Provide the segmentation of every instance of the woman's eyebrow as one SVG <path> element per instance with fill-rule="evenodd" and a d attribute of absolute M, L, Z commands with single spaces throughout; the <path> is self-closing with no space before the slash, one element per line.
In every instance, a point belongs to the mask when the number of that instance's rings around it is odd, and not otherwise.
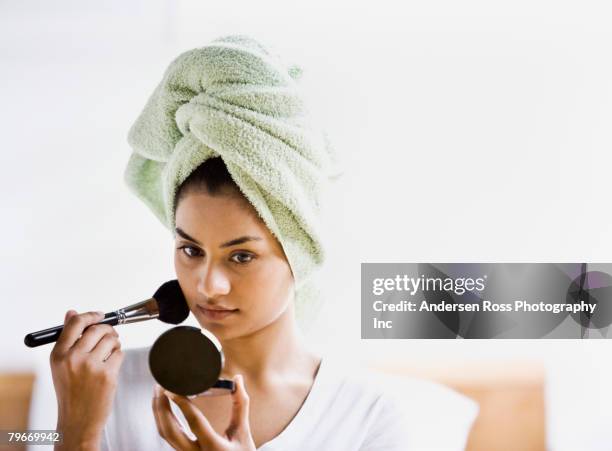
<path fill-rule="evenodd" d="M 244 243 L 250 241 L 258 241 L 263 239 L 257 236 L 241 236 L 243 237 L 236 238 L 224 243 L 219 246 L 221 248 L 228 247 Z M 177 227 L 175 232 L 184 238 L 193 242 L 199 245 L 202 245 L 198 241 L 193 238 L 181 229 L 182 228 Z"/>
<path fill-rule="evenodd" d="M 223 248 L 224 247 L 228 247 L 244 243 L 244 242 L 253 241 L 258 241 L 263 239 L 261 237 L 251 236 L 243 236 L 229 241 L 220 245 L 219 247 Z"/>

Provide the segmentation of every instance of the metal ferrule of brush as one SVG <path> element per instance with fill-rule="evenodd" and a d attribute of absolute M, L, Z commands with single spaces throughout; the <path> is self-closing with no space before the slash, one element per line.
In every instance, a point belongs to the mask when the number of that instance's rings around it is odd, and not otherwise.
<path fill-rule="evenodd" d="M 118 319 L 118 325 L 127 324 L 157 318 L 159 317 L 159 308 L 155 298 L 150 298 L 150 299 L 125 307 L 116 311 L 115 313 Z"/>

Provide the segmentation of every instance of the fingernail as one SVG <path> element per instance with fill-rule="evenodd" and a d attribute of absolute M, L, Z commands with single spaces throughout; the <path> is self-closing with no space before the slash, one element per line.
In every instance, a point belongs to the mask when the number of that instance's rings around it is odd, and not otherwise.
<path fill-rule="evenodd" d="M 101 311 L 97 311 L 96 313 L 100 316 L 105 316 L 105 313 Z"/>
<path fill-rule="evenodd" d="M 243 385 L 242 380 L 242 375 L 239 374 L 235 376 L 234 381 L 234 386 L 232 390 L 232 394 L 236 394 L 239 388 L 239 386 L 241 386 Z"/>
<path fill-rule="evenodd" d="M 158 385 L 156 385 L 155 390 L 155 397 L 160 398 L 165 396 L 167 397 L 168 392 Z"/>

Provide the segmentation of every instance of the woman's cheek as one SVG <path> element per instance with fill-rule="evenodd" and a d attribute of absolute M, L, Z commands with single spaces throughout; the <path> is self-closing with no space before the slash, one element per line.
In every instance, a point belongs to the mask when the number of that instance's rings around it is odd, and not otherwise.
<path fill-rule="evenodd" d="M 185 269 L 185 265 L 181 257 L 178 253 L 175 253 L 174 260 L 175 270 L 177 274 L 177 277 L 180 273 L 180 275 L 184 275 Z"/>

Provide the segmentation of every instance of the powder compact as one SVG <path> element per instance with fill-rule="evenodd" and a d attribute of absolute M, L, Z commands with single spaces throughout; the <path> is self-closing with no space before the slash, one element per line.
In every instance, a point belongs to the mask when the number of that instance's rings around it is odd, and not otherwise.
<path fill-rule="evenodd" d="M 184 325 L 172 328 L 166 331 L 159 336 L 149 351 L 149 366 L 152 376 L 161 387 L 173 393 L 191 398 L 199 396 L 212 396 L 230 394 L 236 389 L 233 381 L 219 378 L 224 363 L 224 359 L 221 347 L 208 337 L 199 328 Z"/>

